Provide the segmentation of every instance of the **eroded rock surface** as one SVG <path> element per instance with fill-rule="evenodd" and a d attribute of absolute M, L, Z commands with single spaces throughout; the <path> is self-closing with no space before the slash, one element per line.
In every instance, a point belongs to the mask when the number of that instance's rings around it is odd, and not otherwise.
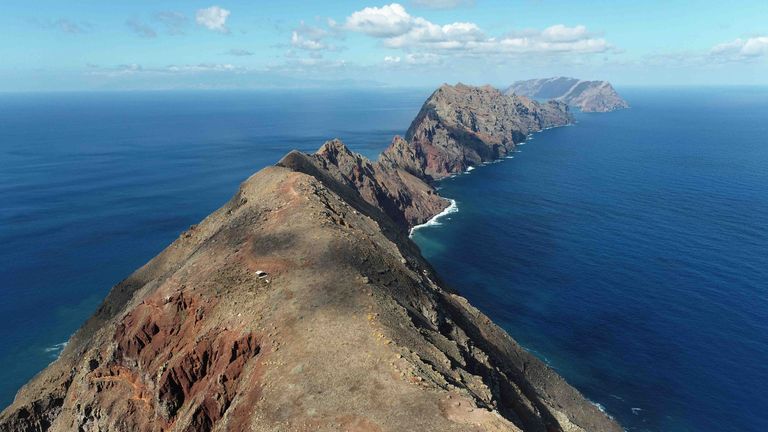
<path fill-rule="evenodd" d="M 510 153 L 516 144 L 524 141 L 529 133 L 550 127 L 567 125 L 572 119 L 565 104 L 556 101 L 540 103 L 523 96 L 506 96 L 491 86 L 475 87 L 459 84 L 455 86 L 443 85 L 430 96 L 407 131 L 405 140 L 395 141 L 382 154 L 381 163 L 405 169 L 419 177 L 435 180 L 464 171 L 469 167 L 477 165 L 503 157 Z"/>
<path fill-rule="evenodd" d="M 245 181 L 229 203 L 186 232 L 161 253 L 113 289 L 100 308 L 72 338 L 60 357 L 20 390 L 13 404 L 0 413 L 0 431 L 514 431 L 621 431 L 620 427 L 458 294 L 445 286 L 407 236 L 408 227 L 445 206 L 428 181 L 444 172 L 416 157 L 407 168 L 388 157 L 374 163 L 350 151 L 339 141 L 329 141 L 314 155 L 290 152 L 276 166 L 263 169 Z M 513 145 L 517 135 L 497 113 L 523 109 L 530 101 L 514 98 L 466 123 L 450 89 L 441 89 L 429 116 L 437 115 L 434 126 L 446 140 L 431 145 L 434 149 L 459 147 L 467 135 L 489 147 Z M 519 120 L 520 128 L 543 127 L 541 105 L 529 104 L 536 113 Z M 390 148 L 415 155 L 419 153 L 403 139 L 396 139 Z M 418 120 L 411 137 L 427 145 L 424 124 Z M 488 90 L 470 89 L 471 98 L 499 98 Z"/>
<path fill-rule="evenodd" d="M 607 112 L 630 107 L 628 103 L 618 94 L 608 81 L 586 81 L 573 78 L 559 77 L 558 78 L 536 79 L 516 82 L 504 92 L 508 95 L 520 95 L 538 99 L 548 99 L 561 101 L 571 106 L 576 107 L 585 112 Z"/>

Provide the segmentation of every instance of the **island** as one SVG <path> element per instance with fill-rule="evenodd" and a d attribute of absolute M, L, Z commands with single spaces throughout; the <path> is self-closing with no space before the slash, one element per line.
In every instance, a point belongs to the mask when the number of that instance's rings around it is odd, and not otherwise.
<path fill-rule="evenodd" d="M 548 99 L 561 101 L 584 112 L 607 112 L 622 109 L 629 108 L 629 104 L 618 94 L 610 83 L 606 81 L 588 81 L 564 77 L 536 79 L 515 82 L 504 92 L 508 95 L 516 95 L 525 96 L 536 99 Z"/>
<path fill-rule="evenodd" d="M 231 201 L 185 232 L 166 249 L 112 289 L 100 307 L 71 338 L 59 358 L 21 388 L 12 404 L 0 414 L 0 431 L 471 431 L 622 431 L 620 426 L 439 278 L 408 235 L 410 228 L 429 220 L 450 205 L 435 189 L 436 181 L 509 154 L 530 133 L 573 121 L 567 105 L 560 101 L 538 102 L 521 95 L 507 96 L 495 88 L 460 85 L 439 87 L 426 101 L 404 137 L 395 137 L 376 162 L 350 150 L 339 140 L 327 141 L 314 155 L 291 151 L 275 165 L 262 169 L 243 182 Z"/>

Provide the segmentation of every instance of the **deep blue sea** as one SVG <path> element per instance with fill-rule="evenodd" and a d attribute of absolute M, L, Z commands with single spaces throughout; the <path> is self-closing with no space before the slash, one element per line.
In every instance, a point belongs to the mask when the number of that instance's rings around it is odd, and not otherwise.
<path fill-rule="evenodd" d="M 459 211 L 440 219 L 440 224 L 415 231 L 414 239 L 445 280 L 631 431 L 762 432 L 768 430 L 768 88 L 630 88 L 621 90 L 633 109 L 605 114 L 577 114 L 577 125 L 537 133 L 513 157 L 440 183 L 441 193 L 456 200 Z M 276 161 L 291 148 L 313 152 L 326 138 L 339 137 L 354 149 L 374 158 L 394 135 L 405 131 L 430 89 L 366 91 L 0 94 L 0 406 L 9 403 L 17 388 L 56 357 L 59 345 L 93 312 L 110 287 L 139 267 L 187 228 L 224 203 L 249 174 Z"/>

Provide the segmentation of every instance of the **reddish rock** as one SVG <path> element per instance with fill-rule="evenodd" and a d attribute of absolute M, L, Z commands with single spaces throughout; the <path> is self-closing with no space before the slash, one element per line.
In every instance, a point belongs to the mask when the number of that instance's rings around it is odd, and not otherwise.
<path fill-rule="evenodd" d="M 437 159 L 447 169 L 457 169 L 463 162 L 440 152 L 446 141 L 423 153 L 428 143 L 420 138 L 421 147 L 397 138 L 380 162 L 372 162 L 350 151 L 338 141 L 327 142 L 314 156 L 291 151 L 279 164 L 252 175 L 226 205 L 186 232 L 151 261 L 113 288 L 98 311 L 73 336 L 60 357 L 21 389 L 13 403 L 0 414 L 0 431 L 405 431 L 621 431 L 619 426 L 454 291 L 446 288 L 406 234 L 407 227 L 439 211 L 445 204 L 429 183 L 436 165 L 420 161 Z M 486 144 L 508 135 L 478 118 L 472 136 Z M 466 142 L 448 133 L 456 146 Z"/>
<path fill-rule="evenodd" d="M 443 85 L 430 96 L 409 128 L 405 137 L 407 143 L 395 142 L 382 154 L 382 163 L 403 168 L 416 175 L 432 181 L 465 171 L 469 167 L 504 157 L 514 149 L 515 144 L 524 141 L 528 134 L 545 128 L 569 124 L 572 120 L 565 104 L 558 102 L 539 103 L 522 96 L 506 96 L 491 86 L 475 87 L 458 84 L 454 86 Z"/>

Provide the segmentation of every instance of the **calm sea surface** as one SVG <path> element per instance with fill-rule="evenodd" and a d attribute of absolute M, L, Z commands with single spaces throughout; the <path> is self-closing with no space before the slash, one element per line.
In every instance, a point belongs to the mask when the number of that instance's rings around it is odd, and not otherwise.
<path fill-rule="evenodd" d="M 751 88 L 669 89 L 623 89 L 633 109 L 607 114 L 578 114 L 578 125 L 538 133 L 511 158 L 442 182 L 442 194 L 457 200 L 459 211 L 440 220 L 441 224 L 416 231 L 414 238 L 445 280 L 632 431 L 768 431 L 768 89 Z M 129 93 L 0 95 L 0 406 L 10 402 L 17 388 L 56 357 L 61 345 L 94 310 L 112 286 L 149 259 L 187 228 L 224 203 L 250 173 L 275 162 L 291 148 L 313 152 L 326 138 L 339 137 L 354 149 L 374 158 L 395 134 L 404 132 L 430 90 L 389 91 Z"/>

